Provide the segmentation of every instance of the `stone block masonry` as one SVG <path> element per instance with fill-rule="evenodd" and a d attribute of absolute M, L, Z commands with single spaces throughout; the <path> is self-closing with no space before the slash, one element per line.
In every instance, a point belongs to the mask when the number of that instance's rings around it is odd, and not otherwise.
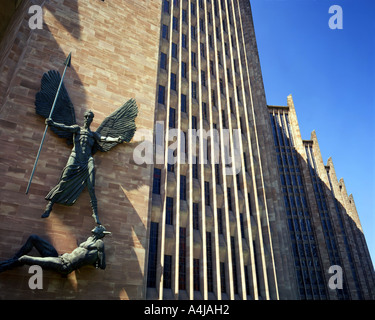
<path fill-rule="evenodd" d="M 157 71 L 161 2 L 157 1 L 116 0 L 112 1 L 34 1 L 24 0 L 11 20 L 0 48 L 0 260 L 9 259 L 20 247 L 30 234 L 37 234 L 49 240 L 60 253 L 70 252 L 89 235 L 94 224 L 87 189 L 83 192 L 74 206 L 70 207 L 55 205 L 49 219 L 40 219 L 46 204 L 44 197 L 56 183 L 70 153 L 69 146 L 49 130 L 44 144 L 29 194 L 24 194 L 44 129 L 44 119 L 35 114 L 34 103 L 43 73 L 53 69 L 62 72 L 66 56 L 72 51 L 72 65 L 67 71 L 64 82 L 74 105 L 78 124 L 82 126 L 83 114 L 89 108 L 96 114 L 91 128 L 95 130 L 108 115 L 130 98 L 136 98 L 139 111 L 136 121 L 137 128 L 153 129 Z M 103 270 L 85 267 L 64 278 L 57 274 L 44 271 L 44 290 L 30 290 L 28 286 L 29 275 L 25 266 L 0 274 L 0 299 L 144 299 L 144 266 L 148 243 L 147 234 L 151 169 L 135 165 L 132 160 L 132 152 L 138 142 L 136 136 L 131 143 L 118 146 L 107 153 L 95 154 L 96 172 L 96 189 L 100 220 L 112 234 L 104 239 L 106 248 L 107 268 Z M 28 25 L 28 7 L 36 4 L 43 7 L 43 29 L 31 30 Z"/>

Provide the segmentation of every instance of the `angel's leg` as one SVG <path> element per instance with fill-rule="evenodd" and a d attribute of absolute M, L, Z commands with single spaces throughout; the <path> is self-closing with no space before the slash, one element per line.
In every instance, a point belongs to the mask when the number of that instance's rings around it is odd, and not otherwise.
<path fill-rule="evenodd" d="M 87 185 L 91 201 L 90 201 L 93 213 L 92 216 L 97 224 L 101 224 L 99 220 L 98 213 L 97 203 L 97 199 L 95 193 L 95 171 L 93 167 L 91 171 L 90 169 L 90 174 L 88 179 L 87 181 Z M 90 164 L 89 162 L 89 166 L 94 164 Z"/>
<path fill-rule="evenodd" d="M 54 202 L 53 201 L 49 201 L 45 209 L 45 211 L 42 215 L 42 216 L 40 217 L 45 218 L 49 217 L 50 213 L 51 213 Z"/>

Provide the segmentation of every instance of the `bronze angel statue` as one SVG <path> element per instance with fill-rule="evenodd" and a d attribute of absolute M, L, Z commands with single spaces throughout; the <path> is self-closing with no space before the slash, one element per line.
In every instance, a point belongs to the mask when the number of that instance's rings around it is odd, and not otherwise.
<path fill-rule="evenodd" d="M 94 117 L 94 113 L 90 110 L 85 112 L 83 126 L 79 126 L 76 122 L 74 107 L 70 99 L 63 82 L 51 117 L 49 117 L 51 109 L 61 78 L 58 71 L 52 70 L 43 75 L 41 82 L 41 89 L 36 95 L 35 105 L 36 109 L 36 113 L 46 118 L 45 122 L 59 137 L 67 139 L 67 143 L 73 146 L 68 161 L 61 174 L 58 184 L 44 198 L 49 201 L 41 218 L 46 218 L 50 215 L 53 205 L 57 203 L 70 206 L 74 204 L 85 187 L 87 186 L 91 200 L 92 215 L 96 223 L 100 225 L 98 213 L 97 199 L 95 193 L 95 169 L 93 156 L 97 151 L 106 152 L 122 142 L 130 142 L 134 135 L 136 130 L 135 119 L 138 113 L 138 109 L 134 99 L 130 99 L 123 105 L 106 118 L 95 132 L 91 131 L 90 126 Z"/>

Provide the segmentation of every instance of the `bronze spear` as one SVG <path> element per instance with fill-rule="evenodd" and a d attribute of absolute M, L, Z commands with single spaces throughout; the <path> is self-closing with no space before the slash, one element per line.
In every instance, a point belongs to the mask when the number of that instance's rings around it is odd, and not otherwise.
<path fill-rule="evenodd" d="M 64 71 L 59 84 L 51 110 L 48 118 L 51 118 L 53 112 L 55 107 L 56 103 L 60 90 L 67 68 L 68 67 L 70 67 L 71 61 L 71 52 L 70 52 L 64 63 L 65 65 Z M 34 164 L 33 168 L 28 184 L 26 191 L 27 195 L 31 184 L 36 167 L 40 154 L 45 138 L 47 131 L 48 128 L 48 124 L 46 124 L 45 129 L 39 148 Z"/>

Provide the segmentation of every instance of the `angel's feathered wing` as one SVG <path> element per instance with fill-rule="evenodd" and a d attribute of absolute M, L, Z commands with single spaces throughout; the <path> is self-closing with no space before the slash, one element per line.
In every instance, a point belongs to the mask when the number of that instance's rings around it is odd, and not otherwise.
<path fill-rule="evenodd" d="M 105 137 L 110 137 L 114 138 L 118 137 L 122 137 L 123 141 L 130 142 L 134 135 L 136 130 L 135 119 L 138 113 L 138 108 L 135 99 L 130 99 L 122 106 L 115 111 L 109 116 L 105 119 L 99 127 L 96 132 Z M 118 142 L 96 142 L 96 149 L 104 152 L 108 151 L 118 144 Z"/>
<path fill-rule="evenodd" d="M 59 71 L 51 70 L 43 75 L 41 82 L 41 90 L 36 95 L 35 103 L 36 113 L 48 119 L 61 78 Z M 77 123 L 76 122 L 74 107 L 71 101 L 67 91 L 63 83 L 62 83 L 55 107 L 51 117 L 55 122 L 64 124 L 69 126 Z M 68 143 L 72 143 L 73 134 L 65 131 L 60 130 L 57 128 L 50 126 L 52 131 L 62 138 L 66 138 Z"/>

